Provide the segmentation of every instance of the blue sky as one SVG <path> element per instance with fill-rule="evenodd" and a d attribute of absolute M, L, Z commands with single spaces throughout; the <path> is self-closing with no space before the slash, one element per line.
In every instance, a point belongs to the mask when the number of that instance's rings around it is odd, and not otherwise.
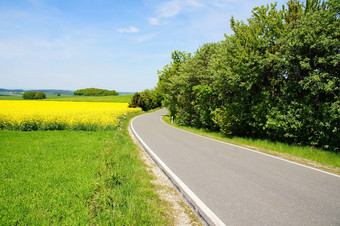
<path fill-rule="evenodd" d="M 275 1 L 265 0 L 258 1 L 250 0 L 0 0 L 0 88 L 47 89 L 68 89 L 73 90 L 92 87 L 135 92 L 156 86 L 158 78 L 157 71 L 170 62 L 170 55 L 172 51 L 179 50 L 193 53 L 201 44 L 209 42 L 216 42 L 224 39 L 224 34 L 230 34 L 229 21 L 232 15 L 240 21 L 250 17 L 252 8 L 256 6 L 270 3 Z M 280 8 L 287 1 L 277 1 Z"/>

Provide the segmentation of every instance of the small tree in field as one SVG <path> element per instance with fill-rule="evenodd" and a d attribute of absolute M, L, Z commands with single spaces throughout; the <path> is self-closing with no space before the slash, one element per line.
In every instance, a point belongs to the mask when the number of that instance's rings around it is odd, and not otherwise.
<path fill-rule="evenodd" d="M 23 98 L 26 99 L 35 99 L 34 96 L 35 98 L 35 93 L 37 92 L 26 92 L 23 94 Z"/>
<path fill-rule="evenodd" d="M 42 92 L 34 92 L 28 91 L 30 92 L 26 92 L 23 94 L 23 98 L 26 99 L 46 99 L 46 94 Z"/>
<path fill-rule="evenodd" d="M 42 92 L 36 92 L 34 100 L 35 99 L 46 99 L 46 94 Z"/>

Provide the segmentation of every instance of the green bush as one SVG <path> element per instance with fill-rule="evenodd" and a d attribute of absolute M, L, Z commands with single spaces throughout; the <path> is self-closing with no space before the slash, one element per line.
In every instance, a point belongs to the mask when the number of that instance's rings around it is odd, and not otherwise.
<path fill-rule="evenodd" d="M 35 95 L 35 99 L 46 99 L 46 94 L 42 92 L 36 92 Z"/>
<path fill-rule="evenodd" d="M 27 91 L 29 92 L 25 92 L 23 95 L 23 98 L 26 99 L 46 99 L 46 94 L 42 92 L 37 92 Z"/>
<path fill-rule="evenodd" d="M 24 92 L 23 97 L 25 99 L 35 99 L 35 93 L 37 92 Z"/>
<path fill-rule="evenodd" d="M 131 100 L 129 104 L 129 107 L 132 108 L 140 107 L 141 105 L 141 99 L 140 94 L 141 93 L 137 92 L 131 97 Z"/>
<path fill-rule="evenodd" d="M 149 90 L 147 89 L 143 91 L 139 93 L 140 92 L 137 92 L 133 95 L 129 104 L 129 107 L 135 108 L 136 107 L 140 107 L 144 111 L 150 110 L 161 106 L 161 100 L 159 96 L 155 90 Z"/>

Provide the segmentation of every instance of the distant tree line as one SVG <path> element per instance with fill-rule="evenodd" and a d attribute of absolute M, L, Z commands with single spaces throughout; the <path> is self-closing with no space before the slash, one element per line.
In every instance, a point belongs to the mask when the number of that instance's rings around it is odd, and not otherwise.
<path fill-rule="evenodd" d="M 23 97 L 25 99 L 46 99 L 46 94 L 43 92 L 37 92 L 27 91 L 29 92 L 24 92 Z"/>
<path fill-rule="evenodd" d="M 308 145 L 338 152 L 340 139 L 340 67 L 339 62 L 340 38 L 340 25 L 339 21 L 340 1 L 336 0 L 323 1 L 315 0 L 306 0 L 305 4 L 297 0 L 291 0 L 279 10 L 275 4 L 253 8 L 251 17 L 245 22 L 231 18 L 230 23 L 233 34 L 225 36 L 225 40 L 217 43 L 208 43 L 201 46 L 193 55 L 176 50 L 172 54 L 172 61 L 159 72 L 159 81 L 156 90 L 162 95 L 163 101 L 178 124 L 221 131 L 225 134 L 260 138 L 264 138 L 291 143 Z"/>
<path fill-rule="evenodd" d="M 59 93 L 63 95 L 73 95 L 73 91 L 68 90 L 64 90 L 46 89 L 31 90 L 15 89 L 8 89 L 0 88 L 0 93 L 8 93 L 21 95 L 25 92 L 43 92 L 47 95 L 57 95 Z"/>
<path fill-rule="evenodd" d="M 119 93 L 114 90 L 110 90 L 94 88 L 87 88 L 85 89 L 81 89 L 74 91 L 74 95 L 79 96 L 114 96 L 119 95 L 117 94 Z"/>

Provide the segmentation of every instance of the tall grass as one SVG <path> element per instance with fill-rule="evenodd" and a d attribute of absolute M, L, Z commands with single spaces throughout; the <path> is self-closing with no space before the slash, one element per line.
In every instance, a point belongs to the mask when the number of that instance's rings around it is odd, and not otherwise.
<path fill-rule="evenodd" d="M 147 171 L 144 164 L 140 159 L 135 144 L 130 140 L 127 130 L 127 119 L 122 119 L 119 127 L 112 131 L 32 131 L 28 132 L 16 131 L 0 131 L 0 225 L 86 225 L 90 224 L 107 225 L 160 225 L 171 224 L 171 220 L 166 217 L 165 210 L 167 206 L 158 197 L 153 190 L 154 186 L 150 182 L 153 178 Z"/>

